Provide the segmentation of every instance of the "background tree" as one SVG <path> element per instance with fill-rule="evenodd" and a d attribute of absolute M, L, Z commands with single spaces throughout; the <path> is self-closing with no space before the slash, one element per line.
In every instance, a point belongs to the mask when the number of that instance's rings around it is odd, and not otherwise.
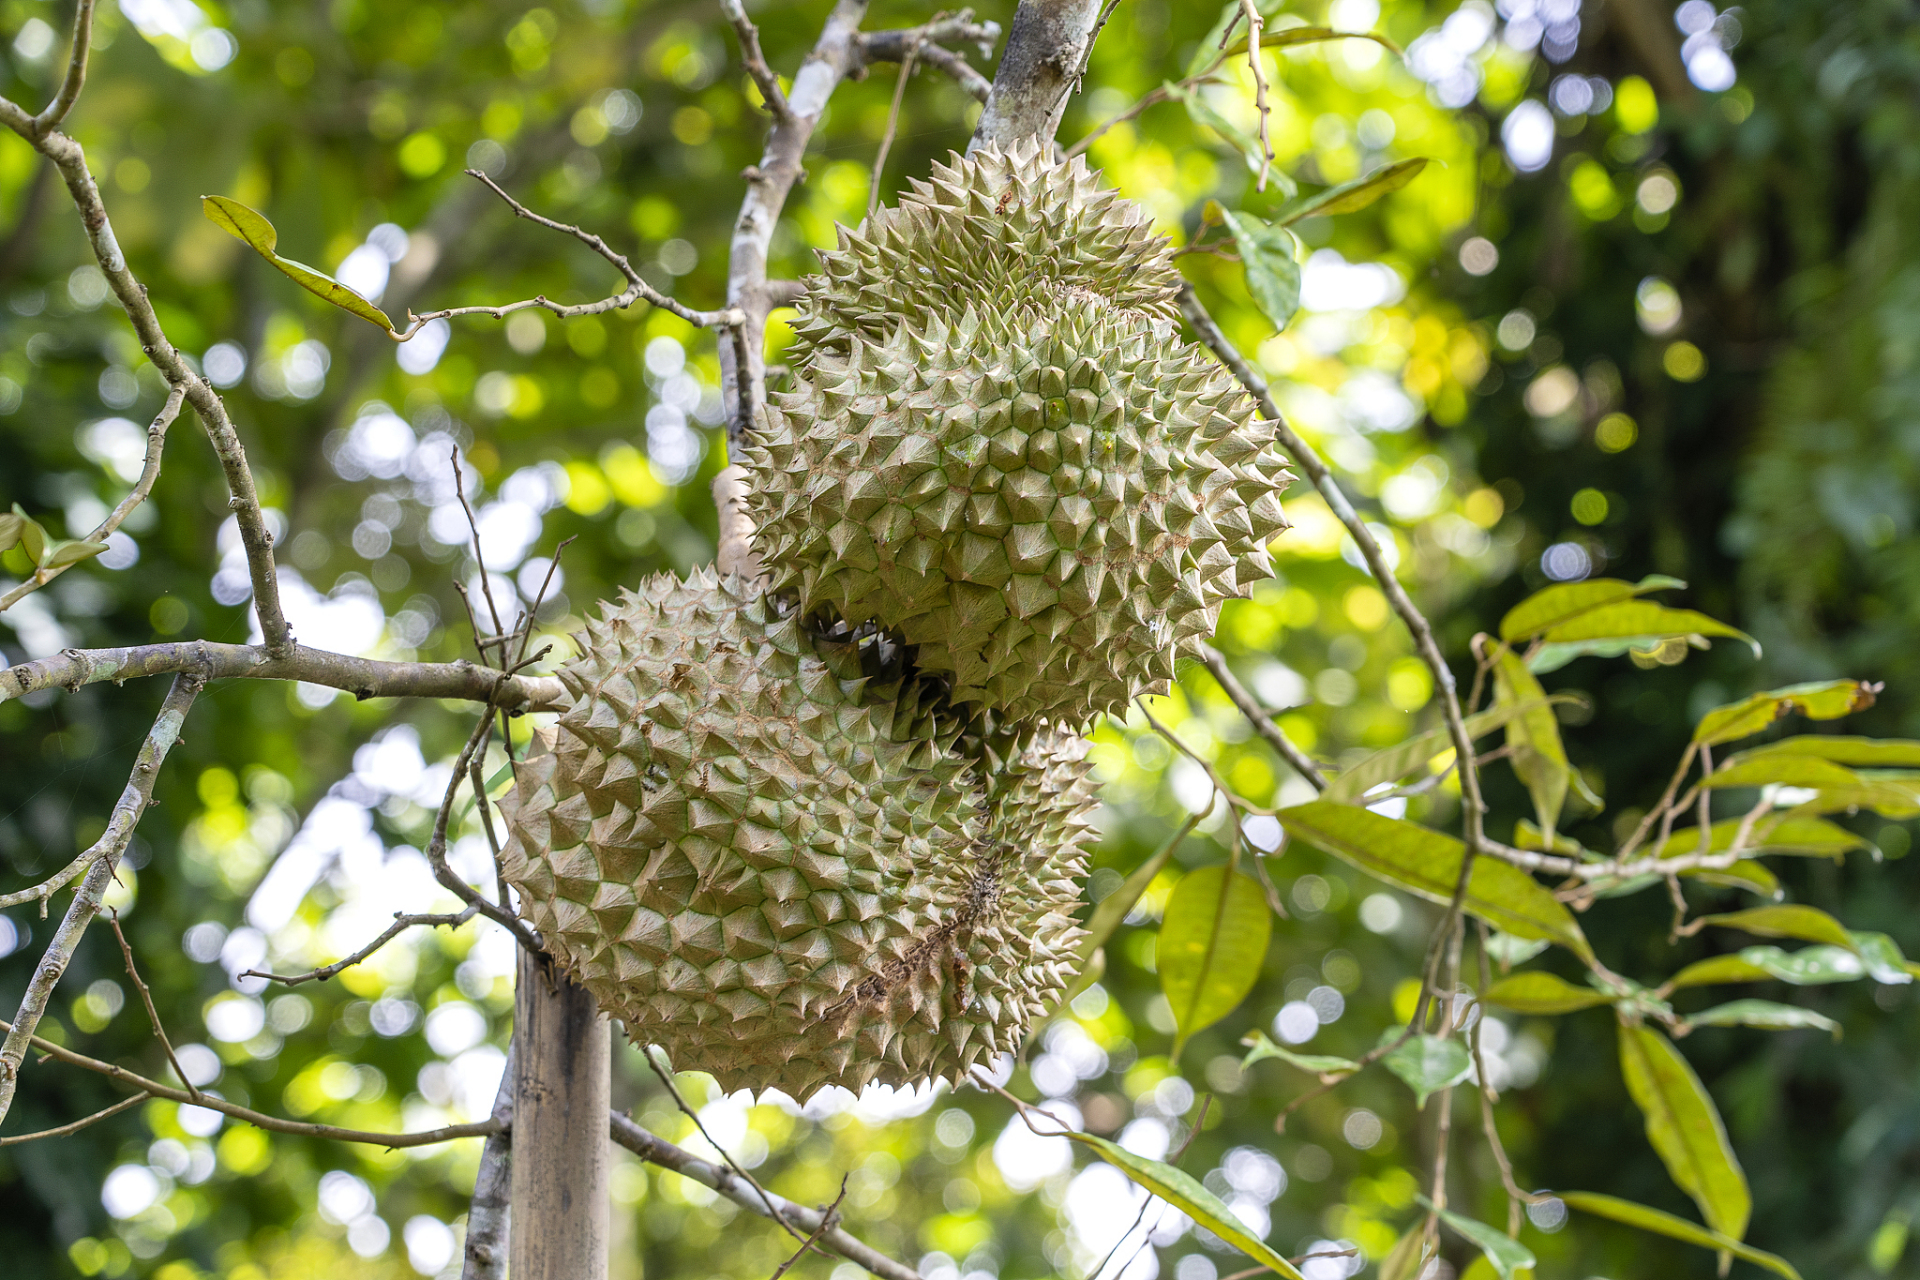
<path fill-rule="evenodd" d="M 1280 338 L 1227 260 L 1183 260 L 1229 338 L 1275 380 L 1291 421 L 1342 468 L 1465 672 L 1469 638 L 1548 575 L 1664 570 L 1694 579 L 1693 601 L 1766 639 L 1770 672 L 1726 645 L 1679 668 L 1584 659 L 1548 679 L 1598 694 L 1572 755 L 1612 806 L 1566 830 L 1603 849 L 1622 806 L 1652 799 L 1699 712 L 1753 686 L 1851 673 L 1894 681 L 1868 726 L 1900 729 L 1897 586 L 1908 492 L 1895 437 L 1903 363 L 1902 38 L 1892 6 L 1759 5 L 1733 18 L 1619 2 L 1602 13 L 1390 5 L 1379 20 L 1412 69 L 1361 40 L 1299 47 L 1269 60 L 1275 166 L 1316 190 L 1410 155 L 1439 161 L 1413 185 L 1356 214 L 1302 221 L 1304 315 Z M 576 304 L 607 295 L 605 264 L 517 221 L 459 170 L 461 156 L 546 214 L 604 233 L 661 293 L 721 306 L 740 168 L 762 159 L 761 125 L 724 16 L 702 7 L 342 6 L 101 11 L 92 85 L 69 120 L 160 321 L 226 396 L 285 564 L 280 589 L 303 642 L 394 659 L 455 657 L 471 639 L 450 583 L 473 579 L 447 449 L 461 447 L 497 600 L 532 603 L 557 540 L 577 533 L 533 643 L 562 646 L 590 601 L 647 570 L 705 562 L 719 534 L 704 482 L 719 465 L 724 347 L 662 309 L 459 323 L 402 347 L 311 299 L 199 217 L 196 196 L 223 192 L 270 215 L 283 248 L 376 295 L 389 312 L 542 294 Z M 485 1120 L 504 1046 L 513 950 L 491 925 L 413 935 L 331 982 L 263 994 L 255 964 L 290 972 L 337 959 L 378 935 L 395 906 L 442 908 L 421 857 L 470 713 L 457 705 L 361 703 L 325 686 L 230 681 L 202 692 L 123 865 L 116 904 L 189 1081 L 265 1111 L 374 1130 Z M 1182 847 L 1108 946 L 1100 985 L 1042 1033 L 1013 1089 L 1072 1101 L 1090 1129 L 1176 1146 L 1200 1122 L 1183 1163 L 1291 1252 L 1342 1238 L 1384 1255 L 1427 1185 L 1419 1118 L 1401 1084 L 1374 1071 L 1263 1137 L 1306 1078 L 1277 1063 L 1239 1068 L 1241 1032 L 1326 1021 L 1307 1047 L 1352 1055 L 1371 1047 L 1432 928 L 1424 909 L 1296 843 L 1274 871 L 1290 908 L 1251 1000 L 1169 1060 L 1173 1032 L 1151 945 L 1180 867 L 1218 865 L 1227 850 L 1205 833 Z M 450 1264 L 480 1141 L 392 1153 L 228 1124 L 163 1101 L 0 1158 L 36 1210 L 0 1228 L 47 1273 L 229 1275 L 336 1265 L 431 1274 Z M 927 1274 L 1093 1269 L 1136 1212 L 1102 1164 L 1073 1173 L 987 1094 L 750 1106 L 681 1081 L 714 1137 L 774 1189 L 819 1205 L 848 1177 L 848 1228 Z M 1828 1273 L 1897 1267 L 1905 1241 L 1900 1125 L 1898 984 L 1773 991 L 1845 1022 L 1844 1053 L 1810 1032 L 1713 1031 L 1685 1041 L 1756 1177 L 1756 1242 Z M 50 165 L 9 137 L 0 160 L 9 216 L 4 495 L 55 531 L 83 536 L 140 475 L 149 418 L 167 392 L 115 309 Z M 1217 640 L 1296 745 L 1331 763 L 1437 723 L 1432 679 L 1325 507 L 1301 490 L 1276 583 L 1227 613 Z M 10 606 L 10 659 L 180 636 L 245 641 L 251 579 L 215 457 L 175 435 L 161 480 L 106 555 Z M 97 839 L 161 691 L 130 682 L 0 702 L 13 770 L 0 838 L 19 885 L 40 880 Z M 1623 1095 L 1599 1015 L 1502 1021 L 1509 1036 L 1508 1148 L 1533 1185 L 1601 1187 L 1690 1214 L 1634 1123 L 1594 1128 Z M 966 139 L 980 83 L 924 50 L 893 125 L 890 76 L 840 84 L 768 252 L 771 277 L 791 278 L 865 210 L 879 140 L 891 135 L 882 191 Z M 1183 240 L 1223 242 L 1204 204 L 1269 218 L 1285 202 L 1203 108 L 1258 136 L 1254 84 L 1243 72 L 1194 108 L 1168 101 L 1100 134 L 1089 156 Z M 676 1175 L 615 1165 L 615 1267 L 771 1273 L 795 1243 L 773 1228 L 721 1232 L 735 1205 Z M 1138 719 L 1097 735 L 1112 819 L 1089 897 L 1101 900 L 1212 797 L 1203 771 Z M 1101 34 L 1060 136 L 1070 144 L 1190 67 L 1216 15 L 1127 0 Z M 46 1035 L 163 1072 L 120 950 L 95 930 L 60 987 Z M 1308 796 L 1205 673 L 1155 714 L 1254 804 Z M 1545 1267 L 1704 1269 L 1708 1255 L 1583 1221 L 1578 1231 L 1522 1230 Z M 1902 866 L 1783 869 L 1794 899 L 1897 934 Z M 27 5 L 6 15 L 13 102 L 47 101 L 64 68 L 65 16 Z M 30 1065 L 9 1131 L 64 1124 L 123 1096 L 96 1078 Z M 1620 970 L 1647 976 L 1718 947 L 1713 932 L 1663 951 L 1669 910 L 1658 892 L 1624 900 L 1608 934 L 1649 940 Z M 621 1051 L 614 1099 L 662 1137 L 702 1141 L 635 1053 Z M 828 14 L 758 12 L 769 65 L 797 68 Z M 53 931 L 28 902 L 10 909 L 9 1006 Z M 1453 1199 L 1489 1222 L 1505 1222 L 1496 1170 L 1468 1154 Z M 1240 1265 L 1162 1227 L 1158 1264 L 1191 1280 Z M 484 836 L 467 824 L 450 844 L 456 866 L 484 868 Z M 1496 812 L 1529 807 L 1497 765 L 1486 772 Z M 1745 25 L 1732 88 L 1710 55 Z M 1136 1229 L 1106 1267 L 1148 1270 Z M 1853 823 L 1897 856 L 1903 826 Z M 1372 28 L 1372 6 L 1335 7 L 1335 26 Z M 1862 364 L 1851 379 L 1821 378 L 1837 351 Z M 1807 178 L 1855 155 L 1863 179 Z M 906 7 L 865 24 L 911 26 L 928 15 Z"/>

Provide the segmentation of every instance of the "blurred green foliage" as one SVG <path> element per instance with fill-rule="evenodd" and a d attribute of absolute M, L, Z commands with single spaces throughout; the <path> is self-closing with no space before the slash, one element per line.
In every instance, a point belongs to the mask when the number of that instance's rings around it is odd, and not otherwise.
<path fill-rule="evenodd" d="M 1360 40 L 1303 46 L 1273 57 L 1276 168 L 1319 188 L 1413 155 L 1433 160 L 1413 184 L 1359 213 L 1302 222 L 1305 314 L 1277 336 L 1230 261 L 1200 253 L 1181 260 L 1231 338 L 1275 380 L 1283 408 L 1340 468 L 1463 672 L 1470 638 L 1551 574 L 1669 572 L 1693 583 L 1686 599 L 1767 642 L 1762 665 L 1737 646 L 1566 666 L 1547 686 L 1586 690 L 1572 761 L 1609 806 L 1565 825 L 1596 849 L 1656 793 L 1699 711 L 1756 687 L 1845 674 L 1890 682 L 1863 731 L 1917 733 L 1913 657 L 1920 251 L 1915 242 L 1915 26 L 1896 0 L 1760 0 L 1735 13 L 1737 86 L 1709 93 L 1688 85 L 1670 3 L 1620 0 L 1605 11 L 1389 0 L 1376 19 L 1410 62 Z M 484 168 L 535 210 L 603 233 L 659 287 L 695 307 L 720 303 L 740 169 L 758 159 L 763 121 L 716 8 L 701 3 L 124 2 L 101 8 L 93 79 L 73 118 L 128 255 L 175 342 L 223 384 L 290 568 L 301 638 L 399 658 L 472 652 L 456 582 L 469 579 L 448 453 L 458 448 L 505 602 L 529 596 L 562 538 L 564 579 L 538 616 L 557 659 L 590 604 L 643 574 L 705 562 L 716 536 L 706 482 L 723 462 L 713 337 L 644 307 L 595 319 L 457 320 L 437 362 L 314 300 L 200 216 L 199 196 L 224 193 L 268 214 L 287 255 L 376 286 L 390 314 L 532 296 L 582 302 L 613 292 L 612 272 L 581 247 L 518 221 L 459 170 Z M 345 955 L 402 910 L 440 903 L 417 858 L 467 713 L 234 681 L 203 695 L 130 856 L 118 905 L 170 1032 L 236 1102 L 343 1125 L 410 1128 L 487 1111 L 512 1004 L 498 930 L 421 934 L 329 984 L 269 992 L 228 975 L 265 960 L 285 973 Z M 1407 1014 L 1432 910 L 1297 846 L 1273 870 L 1286 907 L 1250 999 L 1173 1060 L 1153 929 L 1182 875 L 1225 857 L 1218 818 L 1181 847 L 1111 943 L 1102 980 L 1038 1035 L 1012 1089 L 1058 1096 L 1095 1131 L 1178 1145 L 1205 1114 L 1183 1166 L 1264 1216 L 1283 1253 L 1344 1239 L 1378 1261 L 1416 1210 L 1429 1141 L 1409 1090 L 1373 1071 L 1271 1126 L 1307 1078 L 1279 1061 L 1241 1069 L 1239 1038 L 1303 1002 L 1331 1014 L 1306 1049 L 1355 1056 Z M 0 1150 L 0 1241 L 23 1274 L 237 1279 L 438 1274 L 473 1183 L 478 1143 L 397 1153 L 264 1134 L 156 1102 L 67 1139 Z M 1028 1143 L 1003 1101 L 979 1092 L 797 1108 L 721 1097 L 683 1076 L 714 1134 L 788 1196 L 823 1203 L 847 1173 L 849 1228 L 932 1277 L 1085 1275 L 1102 1260 L 1123 1182 L 1067 1169 L 1064 1144 Z M 1904 1226 L 1920 1204 L 1906 989 L 1856 984 L 1797 992 L 1848 1036 L 1707 1029 L 1684 1048 L 1719 1101 L 1755 1187 L 1755 1242 L 1825 1276 L 1911 1273 Z M 129 484 L 163 387 L 111 305 L 57 179 L 10 135 L 0 145 L 0 502 L 80 537 Z M 1432 680 L 1322 501 L 1300 487 L 1273 581 L 1224 611 L 1217 643 L 1296 743 L 1336 763 L 1436 724 Z M 171 637 L 247 638 L 218 466 L 186 419 L 125 545 L 0 615 L 6 657 Z M 1505 1020 L 1503 1132 L 1526 1186 L 1597 1188 L 1688 1214 L 1624 1101 L 1610 1034 L 1596 1015 Z M 9 890 L 61 865 L 97 835 L 161 690 L 149 683 L 0 702 L 0 851 Z M 792 1242 L 691 1182 L 625 1160 L 616 1168 L 616 1277 L 771 1274 Z M 1208 200 L 1270 218 L 1284 205 L 1219 134 L 1167 103 L 1103 134 L 1089 158 L 1185 243 Z M 794 278 L 864 210 L 894 81 L 887 66 L 837 92 L 774 242 L 773 273 Z M 1210 799 L 1204 774 L 1133 717 L 1093 735 L 1108 807 L 1090 899 L 1099 900 Z M 1078 138 L 1190 64 L 1215 6 L 1125 0 L 1102 36 L 1061 137 Z M 60 988 L 45 1033 L 158 1075 L 160 1058 L 111 939 L 90 936 Z M 1262 805 L 1310 798 L 1199 667 L 1155 711 L 1239 793 Z M 1791 895 L 1916 946 L 1906 827 L 1864 822 L 1889 861 L 1784 868 Z M 1523 1228 L 1544 1275 L 1707 1275 L 1712 1256 L 1585 1219 Z M 977 104 L 925 67 L 908 90 L 883 192 L 964 144 Z M 7 96 L 41 102 L 64 52 L 64 5 L 0 3 Z M 1710 952 L 1705 938 L 1669 950 L 1657 893 L 1600 905 L 1613 968 L 1648 979 Z M 8 1131 L 65 1123 L 120 1096 L 103 1082 L 29 1064 Z M 1208 1280 L 1240 1263 L 1167 1231 L 1130 1265 L 1135 1232 L 1106 1273 Z M 631 1050 L 622 1050 L 615 1101 L 665 1138 L 700 1145 Z M 815 2 L 758 8 L 770 61 L 790 75 L 827 9 Z M 1496 1170 L 1462 1118 L 1455 1207 L 1504 1222 Z M 13 910 L 0 999 L 11 1008 L 52 925 Z M 1245 72 L 1207 101 L 1244 131 L 1256 124 Z M 1531 812 L 1518 782 L 1487 770 L 1497 812 Z M 927 5 L 882 3 L 868 29 L 923 21 Z M 1459 802 L 1443 785 L 1415 813 L 1443 825 Z M 1341 0 L 1337 25 L 1373 28 L 1375 5 Z M 1525 150 L 1545 119 L 1545 163 L 1517 172 Z"/>

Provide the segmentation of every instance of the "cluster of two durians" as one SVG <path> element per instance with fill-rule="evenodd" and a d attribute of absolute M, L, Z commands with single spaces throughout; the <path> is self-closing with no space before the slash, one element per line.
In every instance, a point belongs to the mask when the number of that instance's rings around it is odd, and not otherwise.
<path fill-rule="evenodd" d="M 574 703 L 517 767 L 503 855 L 506 875 L 549 951 L 640 1042 L 661 1045 L 680 1068 L 711 1071 L 725 1088 L 775 1087 L 802 1098 L 822 1086 L 951 1078 L 1016 1044 L 1075 976 L 1080 895 L 1094 804 L 1080 732 L 1089 718 L 1166 685 L 1180 650 L 1213 631 L 1220 603 L 1270 571 L 1264 546 L 1285 524 L 1278 497 L 1289 478 L 1252 400 L 1176 328 L 1179 275 L 1143 209 L 1101 186 L 1080 161 L 1058 166 L 1030 147 L 957 159 L 841 239 L 799 304 L 790 389 L 777 394 L 743 452 L 762 580 L 700 572 L 648 581 L 587 626 L 583 655 L 560 672 Z"/>

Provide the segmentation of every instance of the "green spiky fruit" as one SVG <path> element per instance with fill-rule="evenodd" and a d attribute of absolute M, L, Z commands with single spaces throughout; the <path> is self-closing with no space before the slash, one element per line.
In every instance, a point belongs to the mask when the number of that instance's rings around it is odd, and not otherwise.
<path fill-rule="evenodd" d="M 777 396 L 746 450 L 757 547 L 774 589 L 857 624 L 873 622 L 915 646 L 918 667 L 947 677 L 953 701 L 990 708 L 1014 723 L 1042 716 L 1069 725 L 1166 685 L 1177 653 L 1214 630 L 1220 603 L 1271 572 L 1264 546 L 1286 524 L 1278 496 L 1290 479 L 1256 404 L 1202 349 L 1181 340 L 1174 323 L 1180 278 L 1144 210 L 1101 186 L 1081 161 L 1051 167 L 1026 148 L 959 159 L 842 238 L 809 286 L 795 327 L 794 388 Z"/>
<path fill-rule="evenodd" d="M 1010 1050 L 1070 979 L 1091 788 L 1074 739 L 1038 734 L 1014 760 L 996 761 L 991 784 L 952 748 L 960 732 L 920 681 L 864 671 L 858 645 L 818 637 L 743 581 L 700 572 L 689 582 L 657 577 L 589 623 L 584 654 L 560 674 L 575 703 L 517 767 L 516 787 L 502 806 L 509 827 L 502 866 L 548 950 L 639 1042 L 662 1045 L 679 1068 L 711 1071 L 726 1088 L 772 1086 L 802 1098 L 824 1084 L 908 1083 L 958 1075 L 987 1055 Z"/>

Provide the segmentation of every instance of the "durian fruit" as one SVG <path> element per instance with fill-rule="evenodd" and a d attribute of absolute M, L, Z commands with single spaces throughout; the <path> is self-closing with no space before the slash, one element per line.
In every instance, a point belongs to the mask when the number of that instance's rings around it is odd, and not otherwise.
<path fill-rule="evenodd" d="M 639 1043 L 660 1044 L 679 1068 L 711 1071 L 726 1089 L 776 1087 L 802 1099 L 822 1085 L 904 1084 L 959 1075 L 982 1058 L 1011 1049 L 1071 978 L 1091 792 L 1075 740 L 1041 733 L 997 767 L 991 786 L 953 748 L 960 731 L 923 682 L 873 667 L 873 647 L 817 635 L 742 579 L 699 571 L 688 581 L 656 577 L 588 624 L 584 655 L 560 672 L 574 705 L 517 766 L 516 787 L 501 804 L 508 826 L 503 871 L 548 950 Z"/>
<path fill-rule="evenodd" d="M 1255 403 L 1205 351 L 1178 338 L 1174 300 L 1181 281 L 1144 210 L 1101 186 L 1080 160 L 1052 167 L 1027 146 L 957 159 L 842 239 L 809 283 L 789 357 L 796 383 L 773 401 L 745 450 L 757 548 L 774 591 L 797 597 L 801 608 L 887 629 L 914 647 L 917 668 L 944 676 L 953 702 L 995 710 L 1009 723 L 1044 718 L 1070 725 L 1166 686 L 1177 654 L 1214 630 L 1220 603 L 1271 572 L 1265 543 L 1286 525 L 1278 497 L 1290 478 Z"/>

